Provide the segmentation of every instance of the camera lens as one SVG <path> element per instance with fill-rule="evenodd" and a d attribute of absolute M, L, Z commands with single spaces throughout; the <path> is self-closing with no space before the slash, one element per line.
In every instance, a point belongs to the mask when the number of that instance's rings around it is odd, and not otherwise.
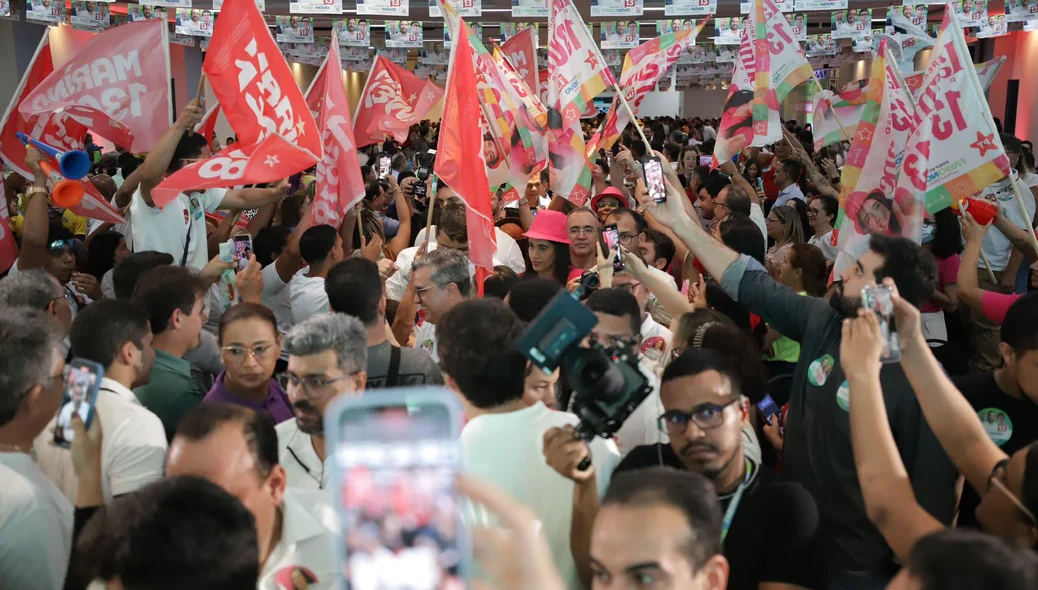
<path fill-rule="evenodd" d="M 625 382 L 623 374 L 601 350 L 587 349 L 581 349 L 568 356 L 573 358 L 571 362 L 564 362 L 563 369 L 569 380 L 574 391 L 584 395 L 592 395 L 596 398 L 605 402 L 610 402 L 618 399 L 622 396 L 625 389 Z"/>

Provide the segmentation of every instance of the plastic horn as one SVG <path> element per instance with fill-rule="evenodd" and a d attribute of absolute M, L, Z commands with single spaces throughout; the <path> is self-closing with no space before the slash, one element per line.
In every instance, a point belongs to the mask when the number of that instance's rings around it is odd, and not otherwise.
<path fill-rule="evenodd" d="M 22 141 L 45 153 L 57 161 L 60 172 L 65 177 L 72 180 L 77 180 L 82 178 L 90 172 L 92 165 L 89 155 L 84 150 L 72 150 L 65 152 L 41 142 L 18 131 L 15 135 Z"/>
<path fill-rule="evenodd" d="M 40 162 L 40 166 L 43 171 L 50 179 L 53 185 L 50 199 L 52 204 L 56 207 L 64 209 L 70 208 L 77 205 L 82 201 L 85 191 L 80 181 L 70 180 L 64 177 L 56 171 L 50 163 L 44 160 Z"/>

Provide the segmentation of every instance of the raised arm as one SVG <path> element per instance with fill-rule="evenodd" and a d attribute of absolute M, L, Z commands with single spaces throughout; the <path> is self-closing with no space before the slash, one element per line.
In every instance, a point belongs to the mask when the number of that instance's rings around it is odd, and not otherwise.
<path fill-rule="evenodd" d="M 638 257 L 629 251 L 623 250 L 623 259 L 626 270 L 636 278 L 656 297 L 659 302 L 673 318 L 677 318 L 684 313 L 694 311 L 693 305 L 676 289 L 673 280 L 669 279 L 664 280 L 650 272 Z"/>
<path fill-rule="evenodd" d="M 286 197 L 289 189 L 288 183 L 284 181 L 278 185 L 268 188 L 248 188 L 236 190 L 228 190 L 220 204 L 220 208 L 245 210 L 246 209 L 261 208 L 268 205 L 277 203 Z"/>
<path fill-rule="evenodd" d="M 24 216 L 22 230 L 21 249 L 16 263 L 19 270 L 26 270 L 46 266 L 48 254 L 47 250 L 49 229 L 48 210 L 48 201 L 50 193 L 47 182 L 47 177 L 39 165 L 44 156 L 30 145 L 27 149 L 26 165 L 35 176 L 31 186 L 28 190 L 29 197 Z"/>
<path fill-rule="evenodd" d="M 844 321 L 840 354 L 840 361 L 854 399 L 850 407 L 850 426 L 855 465 L 867 513 L 897 556 L 902 560 L 906 559 L 915 543 L 922 537 L 944 527 L 917 503 L 908 473 L 902 461 L 889 424 L 879 378 L 881 366 L 880 360 L 883 344 L 878 320 L 872 311 L 860 310 L 858 319 Z"/>
<path fill-rule="evenodd" d="M 978 268 L 983 240 L 991 225 L 980 226 L 967 211 L 962 211 L 962 232 L 966 245 L 962 254 L 957 277 L 958 299 L 977 312 L 982 314 L 984 290 L 979 287 Z"/>
<path fill-rule="evenodd" d="M 392 240 L 389 241 L 389 246 L 394 256 L 404 249 L 410 246 L 411 234 L 412 216 L 411 203 L 404 189 L 412 186 L 416 182 L 421 182 L 415 177 L 404 179 L 404 186 L 397 186 L 391 174 L 389 178 L 392 187 L 395 191 L 394 198 L 399 226 L 397 233 Z"/>
<path fill-rule="evenodd" d="M 149 207 L 155 207 L 150 191 L 162 181 L 172 161 L 177 147 L 184 133 L 194 128 L 204 114 L 197 98 L 186 105 L 182 114 L 155 146 L 135 173 L 130 175 L 132 179 L 139 171 L 139 180 L 141 197 Z M 127 198 L 124 191 L 121 195 L 117 192 L 117 197 L 123 199 Z M 226 208 L 232 207 L 229 203 Z"/>
<path fill-rule="evenodd" d="M 299 249 L 299 242 L 302 235 L 312 224 L 312 207 L 306 206 L 301 219 L 293 232 L 289 235 L 285 249 L 274 262 L 276 272 L 283 283 L 289 283 L 296 272 L 300 270 L 304 264 Z"/>

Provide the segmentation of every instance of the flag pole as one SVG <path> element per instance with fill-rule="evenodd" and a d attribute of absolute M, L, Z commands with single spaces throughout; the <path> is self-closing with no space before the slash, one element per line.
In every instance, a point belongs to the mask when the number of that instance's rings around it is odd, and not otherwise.
<path fill-rule="evenodd" d="M 616 82 L 614 81 L 613 86 L 619 98 L 631 117 L 631 121 L 638 132 L 645 145 L 647 153 L 652 153 L 650 142 L 645 135 L 641 126 L 632 108 L 626 99 L 623 93 Z"/>
<path fill-rule="evenodd" d="M 853 137 L 848 132 L 842 121 L 830 102 L 829 108 L 840 128 L 843 136 L 846 141 L 853 141 Z M 823 91 L 823 89 L 816 77 L 812 74 L 811 78 L 819 92 Z"/>
<path fill-rule="evenodd" d="M 200 74 L 199 82 L 196 94 L 193 100 L 201 107 L 202 102 L 204 99 L 203 95 L 205 87 L 206 75 L 203 70 Z M 194 130 L 189 130 L 187 135 L 194 136 Z"/>
<path fill-rule="evenodd" d="M 984 264 L 990 279 L 993 284 L 997 285 L 999 283 L 996 279 L 990 264 L 986 256 L 982 250 L 980 256 Z"/>
<path fill-rule="evenodd" d="M 1030 222 L 1031 218 L 1027 213 L 1023 199 L 1016 182 L 1015 181 L 1011 181 L 1015 201 L 1022 215 L 1023 219 L 1028 220 L 1027 229 L 1025 230 L 1029 237 L 1030 244 L 1035 250 L 1037 256 L 1038 254 L 1038 237 L 1036 237 L 1034 229 Z"/>

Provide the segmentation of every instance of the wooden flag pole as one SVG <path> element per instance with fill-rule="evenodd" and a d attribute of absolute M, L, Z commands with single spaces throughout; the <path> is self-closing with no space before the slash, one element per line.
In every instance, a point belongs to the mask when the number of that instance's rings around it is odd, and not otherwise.
<path fill-rule="evenodd" d="M 1011 182 L 1015 201 L 1023 218 L 1027 221 L 1027 227 L 1025 230 L 1029 238 L 1031 245 L 1035 250 L 1036 255 L 1038 255 L 1038 237 L 1036 237 L 1032 224 L 1033 220 L 1028 216 L 1022 195 L 1021 196 L 1017 182 L 1011 179 Z"/>
<path fill-rule="evenodd" d="M 430 234 L 433 218 L 434 209 L 436 202 L 435 189 L 432 194 L 427 196 L 428 209 L 427 216 L 427 222 L 425 228 L 425 242 L 428 244 L 430 240 Z M 424 182 L 419 179 L 418 182 Z"/>
<path fill-rule="evenodd" d="M 988 274 L 991 281 L 994 285 L 998 285 L 998 281 L 996 279 L 990 264 L 986 256 L 982 250 L 980 254 L 981 259 L 984 264 Z"/>

